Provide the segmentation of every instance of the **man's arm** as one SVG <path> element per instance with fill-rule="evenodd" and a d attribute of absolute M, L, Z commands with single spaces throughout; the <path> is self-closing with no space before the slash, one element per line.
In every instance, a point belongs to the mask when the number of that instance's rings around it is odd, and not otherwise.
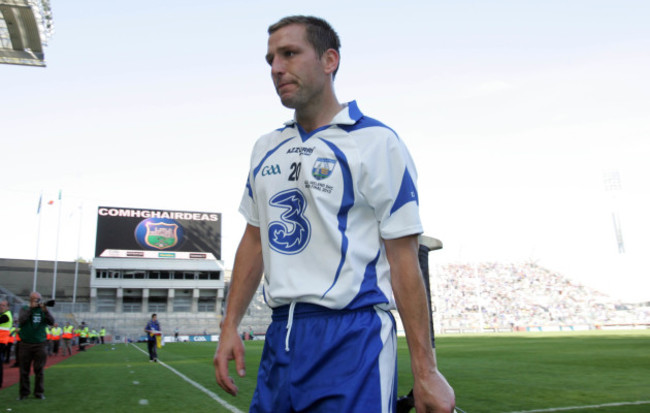
<path fill-rule="evenodd" d="M 228 374 L 228 367 L 229 361 L 234 360 L 239 377 L 245 376 L 244 347 L 237 329 L 250 303 L 253 296 L 259 285 L 263 272 L 263 262 L 260 233 L 260 228 L 248 224 L 236 253 L 230 288 L 228 296 L 225 316 L 221 323 L 221 331 L 218 344 L 213 361 L 215 368 L 216 380 L 220 387 L 234 396 L 238 393 L 238 389 L 233 380 Z"/>
<path fill-rule="evenodd" d="M 41 307 L 43 311 L 44 317 L 46 324 L 51 326 L 54 324 L 55 320 L 53 316 L 49 311 L 45 305 L 42 305 Z"/>
<path fill-rule="evenodd" d="M 384 241 L 391 272 L 391 283 L 399 314 L 405 329 L 407 341 L 411 358 L 411 367 L 414 379 L 413 391 L 415 402 L 416 412 L 423 412 L 448 413 L 453 411 L 455 404 L 455 398 L 453 390 L 442 374 L 438 371 L 435 350 L 431 347 L 430 332 L 430 318 L 425 289 L 420 270 L 418 258 L 418 239 L 416 235 Z"/>
<path fill-rule="evenodd" d="M 19 325 L 23 325 L 24 324 L 28 321 L 31 314 L 31 308 L 27 306 L 23 306 L 20 310 L 18 320 Z"/>

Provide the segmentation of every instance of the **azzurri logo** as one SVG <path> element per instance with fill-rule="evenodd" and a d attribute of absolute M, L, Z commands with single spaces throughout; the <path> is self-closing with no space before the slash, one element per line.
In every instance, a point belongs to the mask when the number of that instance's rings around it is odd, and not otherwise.
<path fill-rule="evenodd" d="M 170 249 L 180 244 L 184 238 L 184 231 L 181 225 L 176 221 L 172 219 L 162 218 L 148 218 L 139 223 L 135 230 L 135 237 L 137 242 L 142 248 L 152 250 L 163 250 Z"/>
<path fill-rule="evenodd" d="M 290 189 L 279 193 L 275 195 L 269 200 L 269 204 L 273 207 L 285 210 L 280 216 L 280 220 L 271 222 L 268 227 L 269 244 L 274 251 L 284 254 L 292 255 L 301 252 L 306 247 L 309 242 L 311 233 L 311 228 L 310 223 L 304 215 L 307 207 L 307 203 L 305 197 L 299 189 Z"/>

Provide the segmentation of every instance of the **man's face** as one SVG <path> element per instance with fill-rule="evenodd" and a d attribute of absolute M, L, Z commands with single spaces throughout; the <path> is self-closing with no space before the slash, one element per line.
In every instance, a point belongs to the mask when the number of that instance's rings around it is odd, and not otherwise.
<path fill-rule="evenodd" d="M 0 314 L 5 312 L 7 311 L 8 307 L 7 301 L 0 301 Z"/>
<path fill-rule="evenodd" d="M 35 292 L 30 294 L 30 306 L 34 307 L 39 305 L 41 300 L 41 296 L 40 293 Z"/>
<path fill-rule="evenodd" d="M 306 27 L 301 24 L 291 24 L 275 31 L 269 38 L 266 59 L 271 67 L 272 78 L 276 91 L 284 106 L 295 109 L 299 109 L 312 102 L 319 95 L 330 80 L 330 76 L 324 70 L 323 62 L 313 47 L 306 39 Z"/>

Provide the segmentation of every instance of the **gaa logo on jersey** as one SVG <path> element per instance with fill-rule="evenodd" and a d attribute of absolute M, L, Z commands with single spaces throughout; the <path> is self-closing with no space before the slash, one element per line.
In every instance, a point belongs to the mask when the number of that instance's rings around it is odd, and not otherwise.
<path fill-rule="evenodd" d="M 139 245 L 145 249 L 163 250 L 172 248 L 178 245 L 184 239 L 184 230 L 177 221 L 165 218 L 149 218 L 140 222 L 136 228 L 135 233 L 135 238 Z"/>
<path fill-rule="evenodd" d="M 315 179 L 320 180 L 327 178 L 331 175 L 333 171 L 337 161 L 333 159 L 323 158 L 318 158 L 315 162 L 312 169 L 312 175 Z"/>

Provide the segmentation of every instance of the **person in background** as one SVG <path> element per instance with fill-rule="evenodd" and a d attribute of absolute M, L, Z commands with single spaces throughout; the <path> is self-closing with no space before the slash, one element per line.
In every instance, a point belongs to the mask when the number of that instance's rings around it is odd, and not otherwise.
<path fill-rule="evenodd" d="M 59 356 L 59 351 L 62 333 L 62 328 L 55 322 L 53 327 L 50 329 L 51 339 L 51 351 L 50 355 L 54 355 Z"/>
<path fill-rule="evenodd" d="M 91 344 L 98 344 L 99 342 L 99 335 L 95 329 L 91 329 L 89 335 Z"/>
<path fill-rule="evenodd" d="M 79 345 L 80 343 L 81 325 L 77 325 L 74 329 L 73 339 L 73 343 L 72 344 L 76 346 L 79 346 L 79 352 L 81 348 Z"/>
<path fill-rule="evenodd" d="M 79 328 L 79 351 L 85 351 L 88 344 L 89 332 L 89 328 L 83 320 Z"/>
<path fill-rule="evenodd" d="M 101 344 L 105 344 L 106 329 L 103 325 L 100 330 L 99 335 L 101 343 Z"/>
<path fill-rule="evenodd" d="M 149 356 L 151 362 L 157 362 L 157 345 L 156 336 L 161 334 L 161 330 L 159 322 L 157 320 L 157 314 L 153 313 L 151 317 L 144 330 L 147 334 L 147 341 Z"/>
<path fill-rule="evenodd" d="M 74 338 L 74 327 L 68 321 L 63 328 L 63 332 L 62 336 L 63 342 L 63 350 L 62 352 L 65 357 L 66 353 L 70 356 L 72 355 L 72 342 Z"/>
<path fill-rule="evenodd" d="M 52 341 L 51 328 L 52 327 L 48 326 L 46 328 L 46 351 L 48 356 L 51 356 L 52 354 Z"/>
<path fill-rule="evenodd" d="M 19 350 L 21 338 L 20 337 L 20 328 L 18 323 L 18 319 L 14 323 L 15 328 L 13 333 L 14 337 L 14 354 L 15 358 L 14 363 L 11 367 L 15 368 L 19 367 Z"/>
<path fill-rule="evenodd" d="M 20 311 L 18 320 L 20 329 L 21 342 L 19 351 L 20 377 L 19 396 L 18 400 L 23 400 L 29 396 L 30 392 L 30 381 L 29 376 L 32 365 L 35 377 L 34 392 L 34 396 L 39 399 L 45 399 L 44 390 L 44 368 L 47 360 L 46 339 L 46 327 L 54 324 L 54 319 L 42 300 L 41 294 L 35 291 L 30 294 L 29 304 L 22 307 Z"/>
<path fill-rule="evenodd" d="M 11 354 L 14 342 L 15 342 L 15 337 L 17 329 L 15 321 L 14 323 L 10 329 L 10 332 L 7 345 L 5 350 L 5 354 L 3 355 L 3 359 L 6 364 L 9 364 L 11 359 Z"/>
<path fill-rule="evenodd" d="M 3 384 L 3 378 L 4 360 L 6 349 L 8 345 L 10 338 L 11 331 L 13 327 L 13 318 L 10 310 L 9 309 L 9 304 L 7 300 L 3 298 L 0 298 L 0 389 Z"/>

